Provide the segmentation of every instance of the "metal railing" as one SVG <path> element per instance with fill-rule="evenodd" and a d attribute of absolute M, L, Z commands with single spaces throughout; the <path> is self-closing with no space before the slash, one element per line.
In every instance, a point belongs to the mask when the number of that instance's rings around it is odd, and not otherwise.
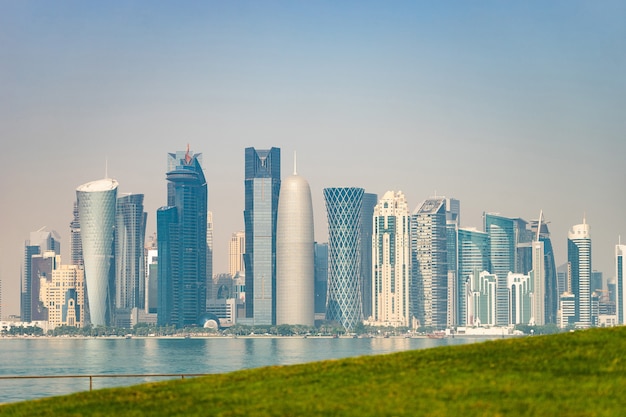
<path fill-rule="evenodd" d="M 186 373 L 184 374 L 179 373 L 175 374 L 109 374 L 87 375 L 36 375 L 0 376 L 0 380 L 34 379 L 89 379 L 89 391 L 93 391 L 93 378 L 151 378 L 153 377 L 158 378 L 170 378 L 179 377 L 184 380 L 187 377 L 197 377 L 210 375 L 211 374 L 197 373 L 198 374 Z"/>

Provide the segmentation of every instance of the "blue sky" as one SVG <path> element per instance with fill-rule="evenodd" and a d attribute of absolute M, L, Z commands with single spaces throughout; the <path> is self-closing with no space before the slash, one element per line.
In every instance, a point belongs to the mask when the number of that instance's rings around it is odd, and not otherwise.
<path fill-rule="evenodd" d="M 3 315 L 18 313 L 19 273 L 24 241 L 30 232 L 45 225 L 61 234 L 65 256 L 76 186 L 103 176 L 107 159 L 109 175 L 120 181 L 120 192 L 145 193 L 150 232 L 154 231 L 155 210 L 165 203 L 166 153 L 190 147 L 203 154 L 215 227 L 216 272 L 226 271 L 228 236 L 242 227 L 244 147 L 282 147 L 284 176 L 291 172 L 293 151 L 298 151 L 298 170 L 312 185 L 317 239 L 324 242 L 327 233 L 322 188 L 333 186 L 361 186 L 381 196 L 386 190 L 403 190 L 412 208 L 435 193 L 461 199 L 462 225 L 480 227 L 483 210 L 531 220 L 543 209 L 550 226 L 559 264 L 566 260 L 567 230 L 586 216 L 592 230 L 594 267 L 612 278 L 614 246 L 620 234 L 626 235 L 624 157 L 626 149 L 626 4 L 620 1 L 438 2 L 244 2 L 168 2 L 0 1 L 0 231 L 0 276 L 3 292 Z"/>

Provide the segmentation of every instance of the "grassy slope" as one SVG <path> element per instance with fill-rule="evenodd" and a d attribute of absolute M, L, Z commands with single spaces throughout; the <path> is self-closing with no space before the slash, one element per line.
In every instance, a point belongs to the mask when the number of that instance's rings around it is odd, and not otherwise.
<path fill-rule="evenodd" d="M 322 362 L 292 366 L 263 368 L 193 379 L 169 381 L 123 388 L 101 390 L 2 406 L 0 415 L 17 416 L 72 415 L 111 415 L 260 416 L 307 415 L 400 416 L 430 415 L 477 416 L 487 415 L 568 416 L 613 416 L 626 414 L 626 397 L 623 393 L 626 383 L 626 327 L 594 330 L 548 336 L 523 338 Z"/>

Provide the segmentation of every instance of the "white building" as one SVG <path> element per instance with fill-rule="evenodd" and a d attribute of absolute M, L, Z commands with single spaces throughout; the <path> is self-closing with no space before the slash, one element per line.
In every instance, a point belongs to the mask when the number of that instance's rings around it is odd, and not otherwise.
<path fill-rule="evenodd" d="M 85 323 L 85 287 L 84 272 L 82 268 L 77 265 L 61 265 L 60 256 L 57 256 L 57 267 L 52 272 L 50 280 L 43 278 L 40 279 L 40 299 L 43 304 L 48 310 L 48 316 L 49 328 L 53 329 L 59 326 L 64 326 L 83 327 Z"/>
<path fill-rule="evenodd" d="M 278 205 L 276 237 L 276 324 L 309 325 L 314 326 L 314 231 L 312 202 L 309 184 L 304 178 L 298 175 L 294 160 L 294 174 L 283 180 L 281 185 Z"/>
<path fill-rule="evenodd" d="M 387 191 L 374 208 L 372 250 L 372 316 L 368 321 L 371 325 L 386 326 L 411 326 L 409 289 L 410 285 L 410 218 L 408 205 L 405 197 L 402 192 Z"/>

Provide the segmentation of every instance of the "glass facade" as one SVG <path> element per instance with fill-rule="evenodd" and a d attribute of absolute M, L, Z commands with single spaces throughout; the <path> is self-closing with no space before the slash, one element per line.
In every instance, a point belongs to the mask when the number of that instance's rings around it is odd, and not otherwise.
<path fill-rule="evenodd" d="M 315 292 L 315 313 L 326 314 L 326 302 L 328 278 L 328 243 L 316 243 L 314 244 Z"/>
<path fill-rule="evenodd" d="M 458 230 L 458 274 L 459 288 L 458 311 L 458 321 L 459 325 L 472 324 L 467 314 L 467 302 L 473 291 L 469 284 L 469 277 L 473 274 L 477 277 L 482 271 L 489 271 L 489 243 L 488 234 L 474 229 L 468 229 L 462 228 Z M 494 298 L 495 296 L 495 283 L 494 285 Z M 495 316 L 493 322 L 495 325 Z"/>
<path fill-rule="evenodd" d="M 366 318 L 371 316 L 373 307 L 372 303 L 372 238 L 374 209 L 377 203 L 378 195 L 371 193 L 364 193 L 363 200 L 361 218 L 361 288 L 363 315 Z"/>
<path fill-rule="evenodd" d="M 414 212 L 411 217 L 411 251 L 412 279 L 414 283 L 413 313 L 419 321 L 421 326 L 444 328 L 448 327 L 448 284 L 446 198 L 426 199 Z"/>
<path fill-rule="evenodd" d="M 575 296 L 575 311 L 576 325 L 583 328 L 591 326 L 592 322 L 591 311 L 591 297 L 590 286 L 592 266 L 591 265 L 591 242 L 589 225 L 584 222 L 583 224 L 575 225 L 568 235 L 568 259 L 571 269 L 571 283 L 573 295 Z"/>
<path fill-rule="evenodd" d="M 276 295 L 276 224 L 281 180 L 280 173 L 280 149 L 274 147 L 268 150 L 260 150 L 250 147 L 245 149 L 245 208 L 244 213 L 245 235 L 245 252 L 244 257 L 246 285 L 246 318 L 252 319 L 252 323 L 262 325 L 271 325 L 276 323 L 275 309 Z"/>
<path fill-rule="evenodd" d="M 326 320 L 335 321 L 342 325 L 346 330 L 352 330 L 354 326 L 362 321 L 361 270 L 361 220 L 364 189 L 352 187 L 344 188 L 325 188 L 323 192 L 326 204 L 329 232 L 328 255 L 328 292 L 327 297 Z"/>
<path fill-rule="evenodd" d="M 541 222 L 541 226 L 539 230 L 538 221 L 531 221 L 531 229 L 534 235 L 538 232 L 538 240 L 543 243 L 543 251 L 544 260 L 543 264 L 544 272 L 544 278 L 545 294 L 544 292 L 545 320 L 545 324 L 557 324 L 557 313 L 559 306 L 559 297 L 560 293 L 565 292 L 564 287 L 559 293 L 559 288 L 558 279 L 553 247 L 551 241 L 548 226 L 545 222 Z"/>
<path fill-rule="evenodd" d="M 618 244 L 616 248 L 615 260 L 616 264 L 616 302 L 617 324 L 626 324 L 625 320 L 626 318 L 626 295 L 624 283 L 626 269 L 626 265 L 624 263 L 624 256 L 626 253 L 626 245 Z"/>
<path fill-rule="evenodd" d="M 104 179 L 85 184 L 77 188 L 77 195 L 84 266 L 84 271 L 90 322 L 94 326 L 104 326 L 112 324 L 114 308 L 115 289 L 114 235 L 116 202 L 118 183 L 111 179 Z"/>
<path fill-rule="evenodd" d="M 207 238 L 207 185 L 199 159 L 200 154 L 192 155 L 188 150 L 172 171 L 167 172 L 166 178 L 168 182 L 168 206 L 160 208 L 157 212 L 158 274 L 158 296 L 157 321 L 159 325 L 173 325 L 180 327 L 195 325 L 206 310 L 206 298 L 207 276 L 206 270 Z"/>
<path fill-rule="evenodd" d="M 145 308 L 145 279 L 144 248 L 147 213 L 144 212 L 143 202 L 144 194 L 129 194 L 117 199 L 116 213 L 115 248 L 116 276 L 116 308 L 120 309 Z"/>

